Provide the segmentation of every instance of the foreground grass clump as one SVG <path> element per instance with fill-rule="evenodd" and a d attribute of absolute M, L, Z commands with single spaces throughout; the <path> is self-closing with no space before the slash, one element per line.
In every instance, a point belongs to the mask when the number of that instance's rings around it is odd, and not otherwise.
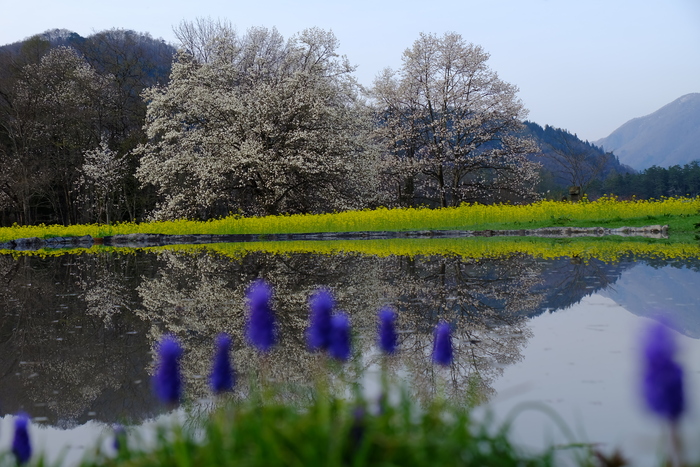
<path fill-rule="evenodd" d="M 556 226 L 569 226 L 582 227 L 599 226 L 612 227 L 668 224 L 673 232 L 692 232 L 696 223 L 700 222 L 700 198 L 667 198 L 660 200 L 620 201 L 614 198 L 601 198 L 593 202 L 574 203 L 551 201 L 543 201 L 527 205 L 498 204 L 494 205 L 466 204 L 459 207 L 436 209 L 418 208 L 365 210 L 313 215 L 284 215 L 248 218 L 233 216 L 205 222 L 186 220 L 106 225 L 46 226 L 17 226 L 0 228 L 0 241 L 7 241 L 15 238 L 89 235 L 96 237 L 135 233 L 172 234 L 176 235 L 197 234 L 261 234 L 375 231 L 526 229 Z"/>
<path fill-rule="evenodd" d="M 532 455 L 516 449 L 508 440 L 505 429 L 491 434 L 486 428 L 473 428 L 468 409 L 437 402 L 419 412 L 407 402 L 381 409 L 368 407 L 362 402 L 353 403 L 335 398 L 320 398 L 302 410 L 284 404 L 245 402 L 225 404 L 207 419 L 197 433 L 179 428 L 161 430 L 155 447 L 143 451 L 122 443 L 116 457 L 101 455 L 82 465 L 129 466 L 172 465 L 211 466 L 239 465 L 252 466 L 425 466 L 545 466 L 554 465 L 554 450 Z"/>

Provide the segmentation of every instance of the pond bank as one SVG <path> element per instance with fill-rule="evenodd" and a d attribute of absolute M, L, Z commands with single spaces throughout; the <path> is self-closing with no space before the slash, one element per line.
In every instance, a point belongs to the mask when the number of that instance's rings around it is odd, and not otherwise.
<path fill-rule="evenodd" d="M 521 237 L 568 238 L 575 237 L 598 237 L 613 235 L 628 237 L 635 236 L 659 239 L 668 238 L 668 225 L 650 225 L 652 226 L 611 228 L 595 227 L 549 227 L 534 229 L 506 230 L 443 230 L 337 232 L 286 234 L 242 234 L 220 235 L 201 234 L 189 235 L 145 234 L 140 233 L 99 237 L 87 235 L 78 237 L 22 238 L 0 243 L 0 249 L 24 251 L 29 250 L 71 248 L 89 248 L 95 245 L 99 245 L 138 248 L 147 247 L 184 244 L 200 244 L 269 241 L 390 239 L 403 238 L 447 238 L 504 236 Z"/>

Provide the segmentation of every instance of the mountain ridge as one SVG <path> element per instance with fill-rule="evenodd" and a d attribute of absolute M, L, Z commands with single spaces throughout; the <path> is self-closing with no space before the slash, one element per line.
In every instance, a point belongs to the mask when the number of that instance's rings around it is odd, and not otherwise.
<path fill-rule="evenodd" d="M 606 137 L 595 141 L 594 144 L 614 153 L 622 163 L 639 170 L 643 170 L 652 166 L 669 167 L 676 165 L 683 165 L 700 158 L 700 93 L 690 93 L 682 96 L 652 113 L 645 116 L 634 118 L 625 123 Z"/>

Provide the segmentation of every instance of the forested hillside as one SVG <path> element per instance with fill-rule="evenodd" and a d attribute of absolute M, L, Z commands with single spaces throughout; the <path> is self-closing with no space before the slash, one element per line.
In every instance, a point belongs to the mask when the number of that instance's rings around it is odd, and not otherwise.
<path fill-rule="evenodd" d="M 141 190 L 135 176 L 138 159 L 132 150 L 147 139 L 143 129 L 146 113 L 146 104 L 141 95 L 144 89 L 167 83 L 175 50 L 172 46 L 141 33 L 114 29 L 100 32 L 86 38 L 66 30 L 55 30 L 0 48 L 0 211 L 3 225 L 14 222 L 25 224 L 44 222 L 65 224 L 96 221 L 133 220 L 140 217 L 149 203 L 149 192 Z"/>
<path fill-rule="evenodd" d="M 659 199 L 663 197 L 684 196 L 700 196 L 700 159 L 687 164 L 668 167 L 653 166 L 639 172 L 619 162 L 618 157 L 587 141 L 581 141 L 575 134 L 549 126 L 542 127 L 535 123 L 526 121 L 525 125 L 529 134 L 540 146 L 543 156 L 537 159 L 542 163 L 542 176 L 540 190 L 544 195 L 549 189 L 549 196 L 556 199 L 555 194 L 563 197 L 569 186 L 581 186 L 584 193 L 593 199 L 603 195 L 614 195 L 624 199 Z"/>
<path fill-rule="evenodd" d="M 542 178 L 540 189 L 542 193 L 548 193 L 550 197 L 564 196 L 571 185 L 581 187 L 582 193 L 594 197 L 602 194 L 600 190 L 605 180 L 612 176 L 636 173 L 633 169 L 620 163 L 615 155 L 586 141 L 582 141 L 575 135 L 565 130 L 552 127 L 547 124 L 543 127 L 533 122 L 525 121 L 525 133 L 536 141 L 543 155 L 536 160 L 542 164 Z"/>

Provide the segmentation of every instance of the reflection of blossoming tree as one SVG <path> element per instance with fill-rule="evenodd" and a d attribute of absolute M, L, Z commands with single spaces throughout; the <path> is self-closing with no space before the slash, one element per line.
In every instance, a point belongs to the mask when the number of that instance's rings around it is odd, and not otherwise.
<path fill-rule="evenodd" d="M 239 372 L 245 375 L 259 375 L 275 381 L 284 382 L 290 393 L 297 387 L 306 387 L 319 376 L 321 355 L 308 353 L 305 335 L 308 324 L 308 298 L 321 284 L 337 289 L 338 301 L 352 316 L 354 326 L 363 321 L 371 323 L 372 316 L 362 317 L 366 310 L 377 309 L 364 291 L 379 280 L 372 258 L 319 256 L 314 255 L 272 256 L 253 253 L 237 261 L 205 254 L 181 254 L 166 250 L 158 255 L 161 266 L 156 277 L 144 279 L 138 289 L 144 307 L 136 313 L 152 324 L 151 337 L 153 343 L 164 333 L 173 333 L 181 338 L 186 351 L 182 362 L 188 386 L 188 394 L 201 397 L 208 394 L 206 382 L 213 349 L 212 342 L 218 332 L 226 332 L 233 336 L 234 346 L 233 362 Z M 279 324 L 279 344 L 263 359 L 245 344 L 245 293 L 250 283 L 258 277 L 263 277 L 274 286 L 273 304 Z M 246 394 L 249 378 L 241 377 L 238 392 Z"/>
<path fill-rule="evenodd" d="M 45 259 L 25 257 L 16 260 L 9 256 L 0 256 L 0 274 L 4 279 L 0 292 L 0 299 L 6 314 L 0 318 L 0 349 L 4 356 L 0 370 L 4 376 L 2 396 L 4 410 L 15 412 L 19 410 L 29 411 L 34 416 L 45 416 L 53 423 L 68 426 L 90 418 L 112 421 L 131 417 L 136 412 L 151 413 L 150 390 L 143 391 L 146 376 L 144 369 L 149 360 L 148 345 L 143 338 L 144 323 L 134 318 L 125 307 L 118 313 L 114 303 L 127 303 L 133 299 L 133 288 L 124 282 L 128 276 L 134 277 L 133 268 L 135 261 L 110 255 L 67 255 Z M 96 291 L 105 283 L 104 271 L 110 271 L 119 286 L 101 294 Z M 112 297 L 113 301 L 91 312 L 90 307 L 98 301 L 98 296 Z"/>
<path fill-rule="evenodd" d="M 233 337 L 233 362 L 238 374 L 237 397 L 244 397 L 255 378 L 276 384 L 284 400 L 302 402 L 312 397 L 313 382 L 327 374 L 326 356 L 308 351 L 309 297 L 320 287 L 331 289 L 336 303 L 335 312 L 347 312 L 353 329 L 355 355 L 362 354 L 361 364 L 348 364 L 329 378 L 337 392 L 345 391 L 342 381 L 352 380 L 379 361 L 376 334 L 378 309 L 389 304 L 397 313 L 399 354 L 385 359 L 389 379 L 409 381 L 411 394 L 418 400 L 426 400 L 439 391 L 452 398 L 464 398 L 466 393 L 486 397 L 503 367 L 519 360 L 529 334 L 524 318 L 548 307 L 551 291 L 541 285 L 553 265 L 522 255 L 478 260 L 455 257 L 377 257 L 352 254 L 327 255 L 250 253 L 234 259 L 201 251 L 164 250 L 158 253 L 67 255 L 50 258 L 0 256 L 0 299 L 7 313 L 0 317 L 0 348 L 7 357 L 1 361 L 3 407 L 15 411 L 49 403 L 47 408 L 31 412 L 65 424 L 89 418 L 88 411 L 97 411 L 97 418 L 105 421 L 151 413 L 158 408 L 150 389 L 151 352 L 162 334 L 175 334 L 184 346 L 183 366 L 187 398 L 209 397 L 208 379 L 216 335 L 225 331 Z M 260 356 L 244 342 L 246 288 L 259 277 L 274 286 L 273 306 L 279 323 L 279 343 L 268 356 Z M 437 370 L 431 360 L 434 327 L 441 319 L 451 323 L 456 354 L 452 366 Z M 581 270 L 560 272 L 591 277 L 590 269 Z M 569 285 L 578 293 L 578 282 Z"/>
<path fill-rule="evenodd" d="M 530 335 L 525 319 L 527 313 L 537 309 L 543 297 L 529 293 L 531 288 L 540 281 L 537 263 L 522 254 L 507 258 L 474 260 L 470 259 L 438 257 L 397 258 L 395 268 L 386 268 L 390 275 L 387 279 L 396 295 L 393 301 L 399 312 L 400 326 L 412 332 L 402 334 L 401 346 L 403 356 L 398 364 L 411 374 L 412 389 L 418 399 L 429 399 L 442 384 L 447 396 L 465 398 L 467 391 L 482 398 L 492 393 L 491 382 L 502 373 L 504 367 L 521 359 L 521 350 Z M 447 371 L 438 371 L 431 363 L 433 328 L 440 319 L 450 322 L 453 327 L 454 362 Z M 438 382 L 441 374 L 448 377 L 449 381 Z"/>
<path fill-rule="evenodd" d="M 86 306 L 85 312 L 89 315 L 101 318 L 108 327 L 111 323 L 113 316 L 117 314 L 122 310 L 131 310 L 136 297 L 133 288 L 127 279 L 130 270 L 134 267 L 133 263 L 136 258 L 132 255 L 115 255 L 108 253 L 97 253 L 86 258 L 78 264 L 81 271 L 77 284 L 82 292 L 80 295 Z"/>
<path fill-rule="evenodd" d="M 489 393 L 491 381 L 500 374 L 502 366 L 516 362 L 529 335 L 524 323 L 525 315 L 539 305 L 539 298 L 530 296 L 527 291 L 538 281 L 535 266 L 521 257 L 480 261 L 431 257 L 414 260 L 343 255 L 329 256 L 302 254 L 283 256 L 251 254 L 237 262 L 204 254 L 182 254 L 166 251 L 159 254 L 162 265 L 157 276 L 144 281 L 139 288 L 144 309 L 137 313 L 153 325 L 151 335 L 154 342 L 163 333 L 176 333 L 183 339 L 186 349 L 184 360 L 185 374 L 191 378 L 189 393 L 199 397 L 208 393 L 205 384 L 214 336 L 222 330 L 234 336 L 235 348 L 234 361 L 240 372 L 250 375 L 264 373 L 265 377 L 284 384 L 288 388 L 303 388 L 319 377 L 321 356 L 308 352 L 305 335 L 309 317 L 308 298 L 320 285 L 333 290 L 339 310 L 348 311 L 357 334 L 355 344 L 364 355 L 374 346 L 378 310 L 382 304 L 393 303 L 397 307 L 402 335 L 400 356 L 390 366 L 395 371 L 409 371 L 417 398 L 424 398 L 434 393 L 437 384 L 430 359 L 432 328 L 440 317 L 456 324 L 455 342 L 457 358 L 450 370 L 450 394 L 456 394 L 475 384 L 482 394 Z M 245 290 L 256 277 L 263 277 L 276 287 L 274 300 L 279 326 L 279 347 L 262 360 L 244 344 Z M 238 390 L 245 394 L 248 389 L 243 387 Z M 244 387 L 248 380 L 240 378 Z"/>

